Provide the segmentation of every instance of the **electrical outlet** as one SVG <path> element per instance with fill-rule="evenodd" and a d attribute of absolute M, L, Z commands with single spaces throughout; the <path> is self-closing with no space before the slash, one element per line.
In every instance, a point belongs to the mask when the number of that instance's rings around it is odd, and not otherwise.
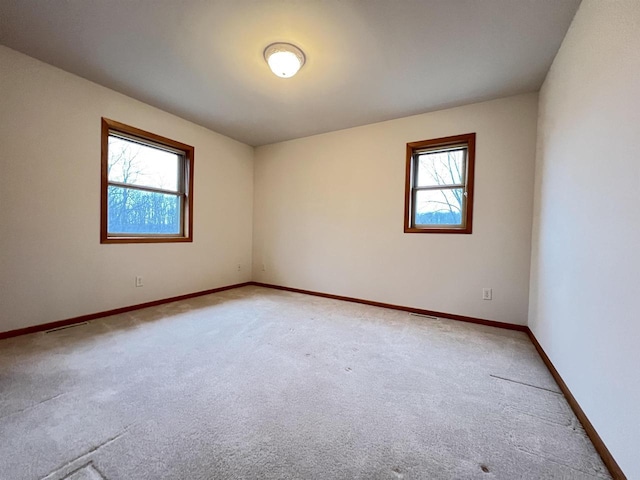
<path fill-rule="evenodd" d="M 482 292 L 482 296 L 483 300 L 492 300 L 492 289 L 490 288 L 483 288 Z"/>
<path fill-rule="evenodd" d="M 263 272 L 266 271 L 266 266 L 263 262 L 261 267 L 261 269 Z"/>
<path fill-rule="evenodd" d="M 143 287 L 143 277 L 141 276 L 136 276 L 135 279 L 135 286 L 138 287 Z"/>
<path fill-rule="evenodd" d="M 237 266 L 237 270 L 239 273 L 242 269 L 242 268 L 241 264 L 238 264 Z"/>

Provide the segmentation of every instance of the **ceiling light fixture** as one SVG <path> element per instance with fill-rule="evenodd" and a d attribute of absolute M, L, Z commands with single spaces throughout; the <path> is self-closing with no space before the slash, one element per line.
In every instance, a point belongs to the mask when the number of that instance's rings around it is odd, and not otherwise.
<path fill-rule="evenodd" d="M 273 43 L 264 49 L 264 57 L 270 68 L 275 75 L 284 78 L 289 78 L 295 75 L 304 64 L 306 59 L 304 53 L 297 46 L 287 43 Z"/>

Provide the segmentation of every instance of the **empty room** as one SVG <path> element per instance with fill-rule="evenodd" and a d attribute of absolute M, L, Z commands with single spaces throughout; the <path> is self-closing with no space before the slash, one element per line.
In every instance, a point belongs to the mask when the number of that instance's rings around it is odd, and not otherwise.
<path fill-rule="evenodd" d="M 0 480 L 457 479 L 640 479 L 640 213 L 640 0 L 0 0 Z"/>

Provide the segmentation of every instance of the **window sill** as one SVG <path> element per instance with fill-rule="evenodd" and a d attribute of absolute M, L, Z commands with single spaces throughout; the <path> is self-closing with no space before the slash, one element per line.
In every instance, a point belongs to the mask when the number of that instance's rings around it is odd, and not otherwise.
<path fill-rule="evenodd" d="M 101 244 L 116 244 L 139 243 L 176 243 L 193 242 L 192 237 L 108 237 L 101 239 Z"/>
<path fill-rule="evenodd" d="M 429 227 L 425 228 L 405 227 L 404 229 L 404 233 L 418 233 L 449 234 L 471 234 L 472 232 L 471 227 L 459 228 L 439 228 Z"/>

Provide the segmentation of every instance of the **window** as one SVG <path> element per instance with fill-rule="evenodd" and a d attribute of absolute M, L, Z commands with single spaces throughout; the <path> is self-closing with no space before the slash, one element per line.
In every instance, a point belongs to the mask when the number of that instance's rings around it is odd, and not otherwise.
<path fill-rule="evenodd" d="M 194 148 L 190 146 L 145 131 L 103 118 L 102 124 L 101 221 L 101 243 L 191 242 L 193 230 L 193 182 Z"/>
<path fill-rule="evenodd" d="M 472 230 L 472 216 L 475 149 L 475 133 L 407 143 L 404 232 L 409 233 L 459 233 L 470 234 Z"/>

